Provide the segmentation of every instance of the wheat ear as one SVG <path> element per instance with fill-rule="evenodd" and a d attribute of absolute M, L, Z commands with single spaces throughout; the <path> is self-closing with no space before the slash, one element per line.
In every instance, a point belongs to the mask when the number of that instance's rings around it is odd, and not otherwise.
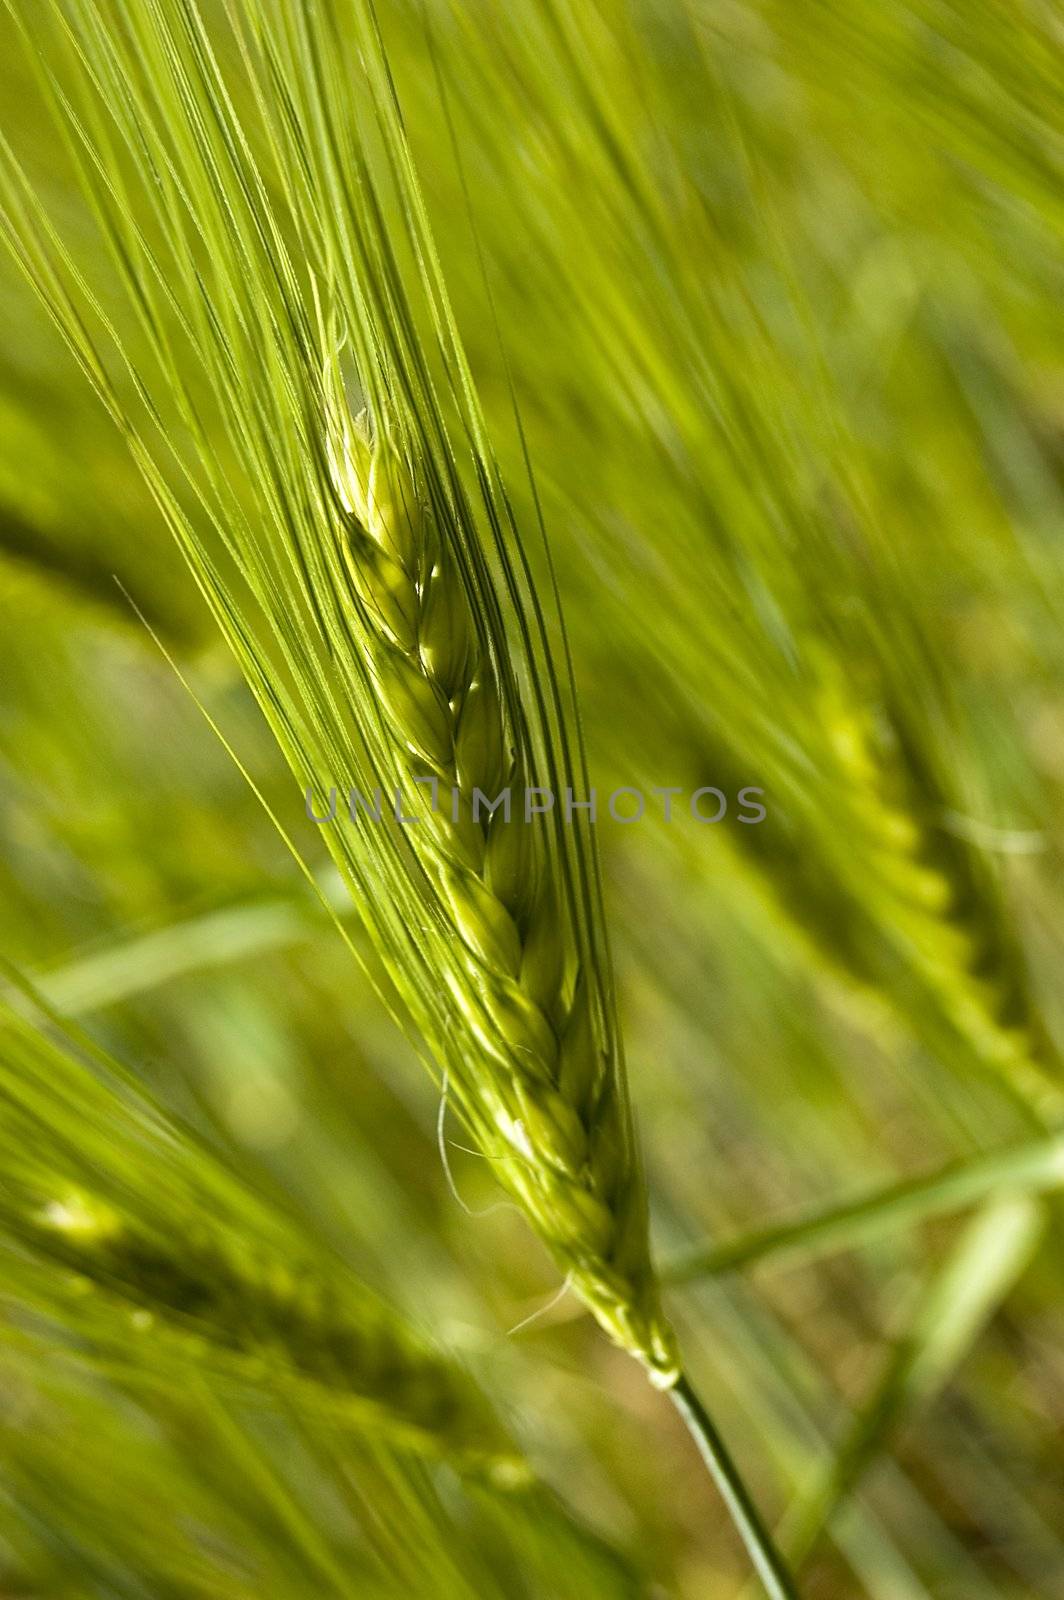
<path fill-rule="evenodd" d="M 447 800 L 421 811 L 429 826 L 411 829 L 411 843 L 462 953 L 459 979 L 451 983 L 453 1001 L 475 1049 L 457 1089 L 460 1107 L 490 1153 L 499 1149 L 495 1168 L 580 1296 L 613 1339 L 642 1362 L 659 1387 L 672 1386 L 680 1372 L 674 1342 L 662 1313 L 649 1257 L 645 1196 L 618 1062 L 597 1037 L 595 981 L 579 959 L 545 831 L 531 824 L 523 806 L 530 779 L 521 728 L 509 725 L 497 668 L 478 630 L 455 553 L 428 503 L 412 461 L 381 433 L 372 438 L 364 419 L 347 420 L 334 381 L 330 389 L 331 461 L 344 519 L 345 553 L 361 641 L 391 743 L 404 770 L 415 756 L 418 775 L 435 781 Z M 518 812 L 477 808 L 476 795 L 494 799 L 507 788 Z"/>
<path fill-rule="evenodd" d="M 369 1294 L 286 1254 L 275 1253 L 192 1216 L 176 1238 L 81 1190 L 72 1190 L 7 1218 L 9 1228 L 36 1256 L 61 1264 L 109 1298 L 151 1315 L 154 1326 L 199 1349 L 213 1349 L 240 1374 L 269 1385 L 302 1379 L 327 1390 L 333 1412 L 345 1407 L 408 1447 L 445 1456 L 466 1470 L 483 1473 L 499 1484 L 515 1486 L 532 1481 L 526 1467 L 511 1450 L 471 1380 L 423 1346 L 390 1308 Z"/>
<path fill-rule="evenodd" d="M 117 1314 L 133 1311 L 151 1334 L 154 1356 L 212 1360 L 223 1374 L 280 1393 L 298 1386 L 300 1398 L 422 1453 L 441 1456 L 506 1488 L 532 1484 L 531 1475 L 468 1373 L 435 1349 L 355 1275 L 305 1241 L 300 1229 L 235 1178 L 191 1132 L 150 1101 L 103 1052 L 73 1039 L 44 1011 L 39 1023 L 32 989 L 18 996 L 28 1015 L 0 1003 L 0 1157 L 6 1179 L 0 1197 L 0 1240 L 9 1270 L 8 1292 L 65 1321 L 76 1310 L 75 1328 L 110 1342 Z"/>
<path fill-rule="evenodd" d="M 1036 1118 L 1055 1126 L 1064 1106 L 1058 1071 L 1018 954 L 1004 949 L 1008 920 L 984 863 L 942 824 L 948 808 L 932 765 L 888 696 L 885 706 L 887 735 L 878 730 L 869 710 L 841 687 L 835 676 L 824 693 L 824 721 L 839 768 L 847 781 L 846 800 L 863 842 L 863 870 L 880 889 L 883 921 L 904 950 L 906 963 L 942 1017 L 976 1059 L 1002 1076 Z"/>

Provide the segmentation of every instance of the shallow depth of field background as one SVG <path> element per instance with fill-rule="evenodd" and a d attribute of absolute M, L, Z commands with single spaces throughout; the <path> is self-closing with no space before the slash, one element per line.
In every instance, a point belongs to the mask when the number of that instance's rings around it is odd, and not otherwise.
<path fill-rule="evenodd" d="M 1064 42 L 1055 6 L 1015 3 L 623 0 L 384 3 L 380 16 L 455 308 L 519 515 L 535 526 L 515 400 L 548 529 L 596 787 L 762 787 L 767 820 L 698 826 L 686 810 L 597 828 L 660 1262 L 993 1150 L 1042 1138 L 1061 1114 L 1064 561 Z M 304 884 L 280 837 L 149 631 L 170 650 L 359 936 L 315 829 L 122 444 L 7 261 L 0 276 L 0 949 L 266 1188 L 476 1371 L 550 1485 L 663 1596 L 748 1595 L 744 1558 L 671 1412 L 577 1310 L 513 1210 L 498 1209 L 487 1163 L 453 1148 L 454 1199 L 437 1150 L 437 1102 L 428 1079 Z M 817 1600 L 996 1600 L 1064 1596 L 1064 1213 L 1052 1194 L 1018 1191 L 808 1256 L 761 1260 L 668 1291 L 694 1374 L 782 1539 L 811 1545 L 804 1591 Z M 40 1395 L 20 1345 L 0 1383 L 5 1516 L 29 1526 L 68 1587 L 34 1588 L 23 1537 L 10 1593 L 159 1594 L 128 1554 L 90 1570 L 74 1523 L 132 1515 L 155 1454 L 191 1475 L 187 1414 L 67 1375 Z M 89 259 L 93 232 L 17 47 L 0 54 L 5 123 Z M 270 1469 L 302 1495 L 324 1546 L 340 1536 L 329 1495 L 280 1444 Z M 213 1566 L 208 1532 L 199 1567 L 170 1574 L 173 1595 L 271 1594 Z M 117 1459 L 111 1502 L 78 1495 Z M 119 1435 L 101 1444 L 100 1403 Z"/>

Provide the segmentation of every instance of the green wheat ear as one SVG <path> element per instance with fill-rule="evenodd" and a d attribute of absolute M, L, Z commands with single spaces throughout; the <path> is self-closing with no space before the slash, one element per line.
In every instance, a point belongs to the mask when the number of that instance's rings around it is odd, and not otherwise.
<path fill-rule="evenodd" d="M 581 963 L 548 835 L 527 818 L 522 801 L 532 779 L 521 726 L 508 727 L 495 664 L 477 630 L 450 538 L 434 516 L 414 464 L 385 435 L 372 436 L 365 414 L 348 423 L 337 364 L 326 369 L 332 472 L 345 519 L 343 539 L 357 629 L 400 769 L 436 781 L 439 803 L 423 809 L 410 841 L 462 950 L 461 970 L 450 981 L 452 999 L 471 1044 L 454 1084 L 458 1106 L 569 1281 L 613 1339 L 642 1362 L 657 1385 L 669 1387 L 680 1373 L 675 1343 L 661 1311 L 649 1254 L 645 1193 L 634 1155 L 633 1133 L 616 1059 L 597 1037 L 593 974 Z M 477 791 L 494 801 L 502 787 L 510 792 L 512 812 L 470 805 Z"/>
<path fill-rule="evenodd" d="M 194 1136 L 138 1091 L 121 1092 L 118 1067 L 101 1056 L 92 1072 L 61 1034 L 54 1038 L 35 1021 L 5 1008 L 0 1011 L 0 1094 L 5 1112 L 0 1144 L 7 1184 L 0 1205 L 0 1243 L 28 1258 L 25 1271 L 10 1274 L 17 1298 L 21 1284 L 33 1304 L 62 1318 L 68 1303 L 77 1309 L 77 1327 L 93 1336 L 94 1310 L 104 1335 L 116 1314 L 131 1314 L 145 1360 L 170 1354 L 212 1364 L 234 1378 L 321 1404 L 330 1414 L 415 1451 L 443 1458 L 504 1488 L 531 1487 L 533 1477 L 468 1374 L 426 1344 L 399 1315 L 340 1263 L 322 1260 L 296 1227 L 232 1177 Z"/>
<path fill-rule="evenodd" d="M 93 142 L 100 83 L 127 81 L 138 91 L 109 105 L 130 148 L 147 152 L 138 203 L 156 205 L 156 175 L 168 192 L 165 267 L 127 195 L 99 186 L 91 160 L 80 168 L 120 274 L 139 308 L 155 365 L 143 369 L 111 324 L 106 327 L 152 408 L 145 423 L 113 386 L 75 304 L 85 291 L 75 263 L 35 203 L 10 152 L 0 152 L 0 174 L 14 253 L 125 435 L 302 786 L 354 781 L 359 791 L 425 775 L 472 793 L 572 784 L 575 727 L 450 316 L 379 44 L 369 17 L 358 8 L 361 58 L 395 158 L 394 174 L 427 279 L 417 287 L 446 335 L 493 552 L 471 510 L 404 283 L 381 270 L 393 250 L 382 220 L 384 199 L 336 207 L 335 193 L 351 194 L 344 163 L 304 100 L 320 93 L 367 190 L 375 190 L 340 67 L 321 81 L 302 29 L 245 27 L 246 65 L 260 91 L 277 165 L 261 168 L 196 17 L 170 0 L 131 19 L 152 70 L 142 83 L 130 43 L 107 0 L 91 0 L 79 35 L 87 109 L 79 116 L 62 96 L 53 107 L 68 130 Z M 638 1167 L 608 970 L 593 846 L 586 830 L 450 818 L 446 804 L 398 841 L 388 828 L 328 829 L 327 842 L 352 887 L 398 995 L 447 1076 L 449 1091 L 501 1178 L 603 1327 L 666 1388 L 680 1375 L 674 1344 L 658 1304 L 649 1257 L 645 1190 Z M 348 342 L 374 427 L 348 416 L 336 352 L 338 327 Z M 176 489 L 169 442 L 175 442 L 211 528 L 189 516 Z M 214 434 L 204 428 L 202 400 L 192 401 L 187 361 L 212 395 Z M 162 317 L 161 293 L 190 340 L 179 361 Z M 185 428 L 161 446 L 153 420 L 176 410 Z M 291 194 L 292 173 L 302 173 L 307 193 Z M 276 72 L 283 71 L 291 96 L 278 98 Z M 315 48 L 342 48 L 324 30 Z M 199 261 L 201 238 L 218 246 Z"/>

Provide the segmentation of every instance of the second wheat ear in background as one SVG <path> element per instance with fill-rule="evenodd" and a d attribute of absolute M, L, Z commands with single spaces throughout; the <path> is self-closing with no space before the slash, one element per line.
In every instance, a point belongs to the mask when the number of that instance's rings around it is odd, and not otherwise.
<path fill-rule="evenodd" d="M 313 1234 L 226 1168 L 207 1143 L 137 1088 L 119 1063 L 63 1028 L 19 981 L 0 1000 L 0 1152 L 6 1181 L 0 1194 L 0 1252 L 4 1259 L 4 1294 L 17 1285 L 19 1297 L 48 1323 L 57 1361 L 77 1360 L 77 1335 L 104 1366 L 130 1328 L 137 1334 L 131 1366 L 173 1371 L 184 1385 L 197 1370 L 207 1372 L 238 1392 L 260 1393 L 351 1427 L 354 1436 L 380 1437 L 507 1491 L 532 1489 L 535 1479 L 467 1372 L 432 1345 L 340 1259 L 315 1247 Z"/>

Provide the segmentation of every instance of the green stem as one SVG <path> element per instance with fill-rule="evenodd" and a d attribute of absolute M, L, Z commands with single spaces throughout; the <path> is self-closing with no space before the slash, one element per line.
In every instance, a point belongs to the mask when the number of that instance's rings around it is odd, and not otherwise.
<path fill-rule="evenodd" d="M 660 1274 L 662 1283 L 679 1284 L 705 1276 L 721 1275 L 763 1258 L 806 1259 L 854 1247 L 937 1215 L 961 1210 L 1001 1191 L 1037 1192 L 1064 1184 L 1064 1141 L 1058 1134 L 953 1163 L 936 1172 L 877 1190 L 848 1203 L 811 1213 L 791 1221 L 746 1233 L 714 1247 L 701 1247 L 666 1264 Z"/>
<path fill-rule="evenodd" d="M 668 1393 L 694 1439 L 748 1552 L 770 1600 L 798 1600 L 798 1591 L 726 1447 L 708 1413 L 686 1377 L 682 1375 Z"/>

